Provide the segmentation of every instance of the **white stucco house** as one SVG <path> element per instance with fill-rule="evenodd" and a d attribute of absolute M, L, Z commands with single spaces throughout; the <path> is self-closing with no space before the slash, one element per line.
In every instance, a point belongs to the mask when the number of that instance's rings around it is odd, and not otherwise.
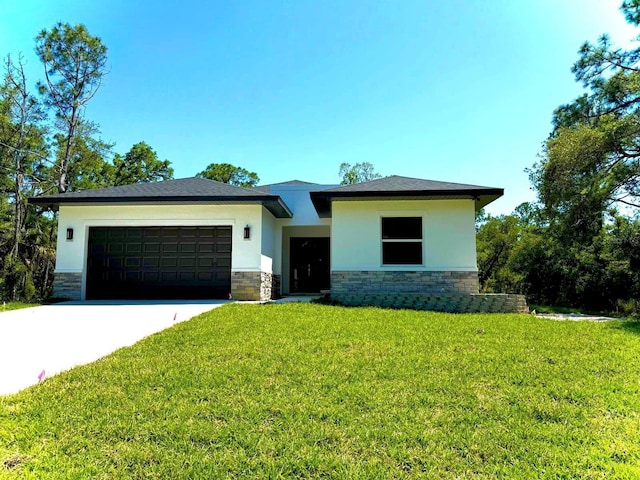
<path fill-rule="evenodd" d="M 503 189 L 394 176 L 354 185 L 340 186 L 293 181 L 247 189 L 200 178 L 191 178 L 84 191 L 30 198 L 31 203 L 59 208 L 59 224 L 54 289 L 54 297 L 77 299 L 230 298 L 241 300 L 267 300 L 281 295 L 327 291 L 338 300 L 380 294 L 434 294 L 469 295 L 478 293 L 475 235 L 475 212 L 502 195 Z"/>

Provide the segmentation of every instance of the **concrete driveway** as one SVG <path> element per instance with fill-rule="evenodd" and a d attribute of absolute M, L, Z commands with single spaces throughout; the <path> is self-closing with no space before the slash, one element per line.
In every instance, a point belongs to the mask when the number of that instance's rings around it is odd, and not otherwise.
<path fill-rule="evenodd" d="M 223 305 L 228 301 L 142 301 L 124 302 L 108 301 L 68 302 L 0 313 L 0 395 L 12 394 L 38 382 L 42 379 L 73 367 L 94 361 L 122 347 L 131 345 L 145 337 L 204 312 Z"/>

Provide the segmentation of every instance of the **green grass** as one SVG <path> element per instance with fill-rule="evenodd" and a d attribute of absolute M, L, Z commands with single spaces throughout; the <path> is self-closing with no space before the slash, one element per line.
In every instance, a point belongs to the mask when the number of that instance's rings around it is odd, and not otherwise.
<path fill-rule="evenodd" d="M 407 311 L 292 304 L 284 305 L 228 305 L 178 325 L 94 363 L 51 378 L 17 395 L 0 398 L 0 478 L 253 478 L 316 477 L 351 478 L 640 478 L 640 324 L 620 322 L 560 322 L 523 315 L 456 315 Z"/>
<path fill-rule="evenodd" d="M 41 304 L 35 303 L 13 302 L 3 302 L 0 306 L 0 312 L 14 310 L 39 306 Z"/>

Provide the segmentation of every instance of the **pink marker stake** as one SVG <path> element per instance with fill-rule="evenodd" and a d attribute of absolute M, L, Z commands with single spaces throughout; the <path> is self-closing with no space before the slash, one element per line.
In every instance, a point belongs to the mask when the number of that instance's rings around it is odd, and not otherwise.
<path fill-rule="evenodd" d="M 173 319 L 174 323 L 177 319 L 177 311 L 174 315 Z"/>
<path fill-rule="evenodd" d="M 42 382 L 45 377 L 45 370 L 43 369 L 38 376 L 38 383 Z"/>

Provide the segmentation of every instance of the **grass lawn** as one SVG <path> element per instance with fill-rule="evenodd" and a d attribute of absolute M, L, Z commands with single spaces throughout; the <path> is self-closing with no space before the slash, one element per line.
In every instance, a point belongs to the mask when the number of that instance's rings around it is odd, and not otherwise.
<path fill-rule="evenodd" d="M 41 305 L 39 304 L 28 303 L 20 302 L 8 302 L 4 303 L 4 301 L 0 306 L 0 312 L 20 309 L 34 307 Z"/>
<path fill-rule="evenodd" d="M 155 335 L 92 364 L 58 375 L 18 394 L 0 398 L 0 478 L 241 478 L 322 477 L 347 478 L 640 478 L 640 323 L 559 322 L 522 315 L 461 315 L 300 304 L 279 305 L 228 305 Z"/>

